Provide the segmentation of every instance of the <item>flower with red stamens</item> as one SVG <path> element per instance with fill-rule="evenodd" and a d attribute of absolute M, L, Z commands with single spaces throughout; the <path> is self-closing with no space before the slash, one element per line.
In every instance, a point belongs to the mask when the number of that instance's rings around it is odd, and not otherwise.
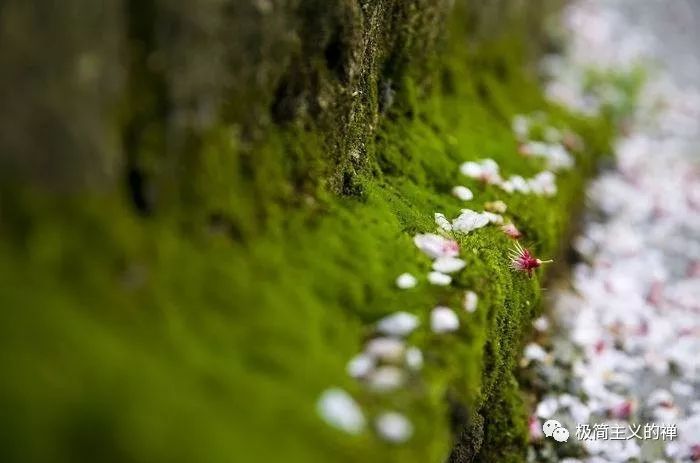
<path fill-rule="evenodd" d="M 545 261 L 535 258 L 530 252 L 530 251 L 524 248 L 517 242 L 516 242 L 513 249 L 510 251 L 511 267 L 513 270 L 526 272 L 530 278 L 534 269 L 540 267 L 541 264 L 554 262 L 551 260 L 545 260 Z"/>

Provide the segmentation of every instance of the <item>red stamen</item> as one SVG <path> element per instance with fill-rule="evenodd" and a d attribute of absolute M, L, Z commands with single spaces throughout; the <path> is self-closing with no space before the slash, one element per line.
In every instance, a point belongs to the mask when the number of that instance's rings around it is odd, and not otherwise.
<path fill-rule="evenodd" d="M 538 268 L 541 264 L 553 262 L 551 260 L 543 261 L 534 257 L 529 251 L 516 242 L 514 248 L 510 253 L 511 263 L 511 268 L 517 271 L 521 271 L 527 273 L 529 278 L 531 277 L 534 269 Z"/>

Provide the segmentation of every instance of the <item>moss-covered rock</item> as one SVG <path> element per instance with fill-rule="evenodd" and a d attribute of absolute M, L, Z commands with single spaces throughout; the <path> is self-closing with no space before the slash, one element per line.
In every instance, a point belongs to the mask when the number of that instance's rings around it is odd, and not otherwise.
<path fill-rule="evenodd" d="M 493 199 L 505 199 L 509 213 L 537 254 L 556 256 L 596 157 L 608 149 L 608 122 L 576 118 L 545 102 L 537 84 L 534 59 L 543 45 L 542 15 L 557 2 L 454 2 L 447 0 L 380 1 L 162 0 L 89 2 L 73 0 L 55 6 L 13 0 L 2 5 L 2 43 L 12 51 L 2 57 L 3 83 L 26 86 L 27 92 L 7 92 L 2 125 L 0 204 L 0 405 L 4 418 L 0 436 L 1 461 L 349 461 L 522 461 L 526 428 L 513 371 L 522 340 L 539 308 L 541 274 L 532 279 L 509 271 L 505 254 L 510 242 L 497 228 L 485 228 L 459 238 L 468 265 L 450 288 L 421 284 L 414 290 L 399 292 L 392 282 L 403 271 L 423 276 L 431 266 L 410 241 L 415 233 L 434 230 L 433 211 L 455 216 L 463 205 L 448 193 L 453 185 L 464 182 L 475 191 L 474 209 Z M 437 336 L 422 328 L 409 339 L 425 351 L 425 370 L 398 393 L 379 397 L 346 376 L 345 364 L 371 333 L 370 323 L 398 309 L 418 314 L 426 327 L 429 310 L 438 303 L 457 306 L 464 289 L 475 289 L 481 297 L 475 314 L 459 313 L 463 325 L 455 335 Z M 514 113 L 548 110 L 552 122 L 583 134 L 587 149 L 577 156 L 577 169 L 559 177 L 556 198 L 506 194 L 458 176 L 459 162 L 487 157 L 497 160 L 505 174 L 533 175 L 543 166 L 518 155 L 509 124 Z M 348 389 L 370 417 L 385 408 L 399 409 L 413 420 L 416 435 L 403 446 L 388 446 L 370 431 L 352 437 L 328 427 L 314 412 L 319 393 L 332 385 Z"/>

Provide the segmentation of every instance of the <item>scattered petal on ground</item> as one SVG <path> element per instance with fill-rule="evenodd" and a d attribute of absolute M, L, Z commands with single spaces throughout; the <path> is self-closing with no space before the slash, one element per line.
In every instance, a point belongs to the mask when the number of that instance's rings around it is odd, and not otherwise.
<path fill-rule="evenodd" d="M 407 349 L 405 357 L 406 363 L 409 369 L 414 370 L 420 370 L 423 365 L 423 355 L 420 349 L 416 347 L 411 347 Z"/>
<path fill-rule="evenodd" d="M 402 386 L 405 380 L 405 373 L 401 368 L 394 366 L 389 365 L 385 366 L 382 366 L 371 372 L 367 378 L 367 383 L 372 390 L 376 392 L 387 392 L 392 391 Z"/>
<path fill-rule="evenodd" d="M 395 443 L 403 443 L 410 439 L 413 433 L 413 426 L 409 420 L 403 415 L 397 412 L 384 412 L 377 417 L 375 421 L 375 425 L 377 432 L 384 440 Z"/>
<path fill-rule="evenodd" d="M 347 365 L 346 370 L 349 375 L 354 378 L 362 378 L 368 375 L 374 368 L 376 364 L 375 359 L 371 356 L 363 353 L 357 355 L 350 360 Z"/>
<path fill-rule="evenodd" d="M 472 313 L 476 311 L 477 306 L 478 302 L 478 296 L 474 291 L 468 290 L 464 292 L 463 307 L 467 312 Z"/>
<path fill-rule="evenodd" d="M 419 234 L 414 237 L 414 242 L 419 249 L 431 258 L 446 257 L 444 256 L 456 257 L 459 253 L 459 246 L 456 241 L 444 237 L 436 234 L 428 233 L 424 234 Z"/>
<path fill-rule="evenodd" d="M 489 222 L 489 217 L 469 209 L 463 209 L 460 215 L 452 221 L 452 226 L 454 231 L 466 234 L 476 229 L 486 226 Z"/>
<path fill-rule="evenodd" d="M 320 416 L 330 425 L 338 429 L 351 434 L 359 434 L 365 428 L 365 417 L 355 400 L 344 390 L 337 388 L 330 388 L 323 392 L 320 397 L 317 404 L 317 410 Z"/>
<path fill-rule="evenodd" d="M 435 222 L 442 230 L 447 231 L 452 231 L 452 225 L 448 219 L 446 218 L 444 214 L 440 213 L 435 213 L 434 216 Z"/>
<path fill-rule="evenodd" d="M 553 329 L 545 318 L 534 321 L 538 332 L 549 332 L 554 362 L 539 362 L 542 352 L 528 346 L 525 356 L 534 360 L 530 367 L 541 387 L 535 413 L 541 419 L 555 418 L 571 428 L 579 424 L 622 425 L 647 424 L 675 427 L 675 438 L 639 440 L 569 439 L 569 445 L 576 445 L 585 463 L 641 461 L 700 461 L 700 405 L 692 400 L 700 391 L 700 274 L 694 270 L 700 259 L 700 217 L 694 198 L 699 187 L 697 148 L 700 137 L 700 92 L 697 87 L 680 87 L 674 77 L 662 68 L 644 85 L 634 115 L 626 122 L 624 135 L 616 143 L 614 163 L 588 187 L 588 210 L 585 225 L 573 243 L 582 260 L 573 268 L 569 284 L 551 292 Z M 611 85 L 594 94 L 585 84 L 591 64 L 619 71 L 619 66 L 634 66 L 642 59 L 655 59 L 653 41 L 639 25 L 622 13 L 622 2 L 576 1 L 567 11 L 567 21 L 575 33 L 565 62 L 561 62 L 547 93 L 554 99 L 592 115 L 604 108 L 619 105 L 623 95 Z M 552 169 L 566 167 L 565 150 L 580 151 L 583 142 L 574 134 L 563 130 L 555 140 L 521 145 L 524 154 L 546 157 Z M 559 462 L 565 448 L 533 445 L 529 461 Z M 545 171 L 526 182 L 532 191 L 545 193 L 556 190 L 554 173 Z M 529 125 L 520 120 L 513 122 L 516 137 L 521 141 L 529 136 Z M 611 47 L 608 42 L 613 35 L 621 40 Z M 670 2 L 659 8 L 674 8 Z M 560 142 L 563 149 L 551 145 Z"/>
<path fill-rule="evenodd" d="M 397 312 L 383 318 L 376 323 L 377 331 L 385 335 L 392 336 L 407 336 L 419 326 L 420 322 L 417 316 L 406 312 Z"/>
<path fill-rule="evenodd" d="M 499 214 L 504 214 L 507 210 L 507 206 L 504 202 L 500 200 L 485 203 L 484 208 L 486 211 Z"/>
<path fill-rule="evenodd" d="M 401 289 L 409 289 L 415 287 L 417 284 L 417 280 L 412 274 L 408 273 L 403 273 L 397 277 L 396 282 L 396 286 Z"/>
<path fill-rule="evenodd" d="M 450 276 L 440 272 L 434 271 L 428 274 L 428 280 L 431 284 L 439 286 L 446 286 L 451 284 L 452 279 Z"/>
<path fill-rule="evenodd" d="M 433 269 L 438 272 L 447 274 L 452 273 L 458 272 L 466 266 L 466 262 L 460 258 L 452 257 L 440 257 L 433 262 Z"/>
<path fill-rule="evenodd" d="M 472 191 L 468 188 L 464 186 L 455 186 L 452 190 L 452 194 L 459 199 L 463 201 L 467 201 L 472 200 L 474 196 Z"/>
<path fill-rule="evenodd" d="M 516 227 L 513 223 L 504 224 L 501 228 L 504 233 L 511 238 L 516 239 L 518 239 L 522 237 L 521 233 Z"/>
<path fill-rule="evenodd" d="M 451 308 L 439 306 L 432 310 L 430 316 L 431 328 L 434 333 L 445 333 L 455 331 L 459 328 L 459 320 L 455 312 Z"/>
<path fill-rule="evenodd" d="M 385 361 L 394 362 L 402 361 L 406 347 L 404 342 L 399 339 L 387 337 L 381 337 L 370 340 L 365 347 L 365 352 L 374 358 Z"/>

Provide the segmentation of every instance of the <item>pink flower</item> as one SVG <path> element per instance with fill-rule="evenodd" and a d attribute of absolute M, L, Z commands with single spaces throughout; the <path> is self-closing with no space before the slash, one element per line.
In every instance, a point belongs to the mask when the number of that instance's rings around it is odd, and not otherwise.
<path fill-rule="evenodd" d="M 690 457 L 691 461 L 695 462 L 696 461 L 700 461 L 700 444 L 697 444 L 690 447 Z"/>
<path fill-rule="evenodd" d="M 528 427 L 530 439 L 532 441 L 541 439 L 543 436 L 542 426 L 539 420 L 536 416 L 532 415 L 528 419 Z"/>
<path fill-rule="evenodd" d="M 530 252 L 530 251 L 524 248 L 516 241 L 514 248 L 510 251 L 511 267 L 514 270 L 524 272 L 528 274 L 530 278 L 534 269 L 540 267 L 541 264 L 554 262 L 551 260 L 547 260 L 543 261 L 534 257 Z"/>
<path fill-rule="evenodd" d="M 509 223 L 502 226 L 501 229 L 505 234 L 511 238 L 516 240 L 522 237 L 522 234 L 516 227 L 513 223 Z"/>
<path fill-rule="evenodd" d="M 627 400 L 613 407 L 609 410 L 609 414 L 613 417 L 617 419 L 627 419 L 631 416 L 633 409 L 633 405 L 632 401 Z"/>
<path fill-rule="evenodd" d="M 430 257 L 434 259 L 440 257 L 454 257 L 459 255 L 459 246 L 456 241 L 431 233 L 427 233 L 425 234 L 419 234 L 414 237 L 414 242 L 418 248 Z"/>

